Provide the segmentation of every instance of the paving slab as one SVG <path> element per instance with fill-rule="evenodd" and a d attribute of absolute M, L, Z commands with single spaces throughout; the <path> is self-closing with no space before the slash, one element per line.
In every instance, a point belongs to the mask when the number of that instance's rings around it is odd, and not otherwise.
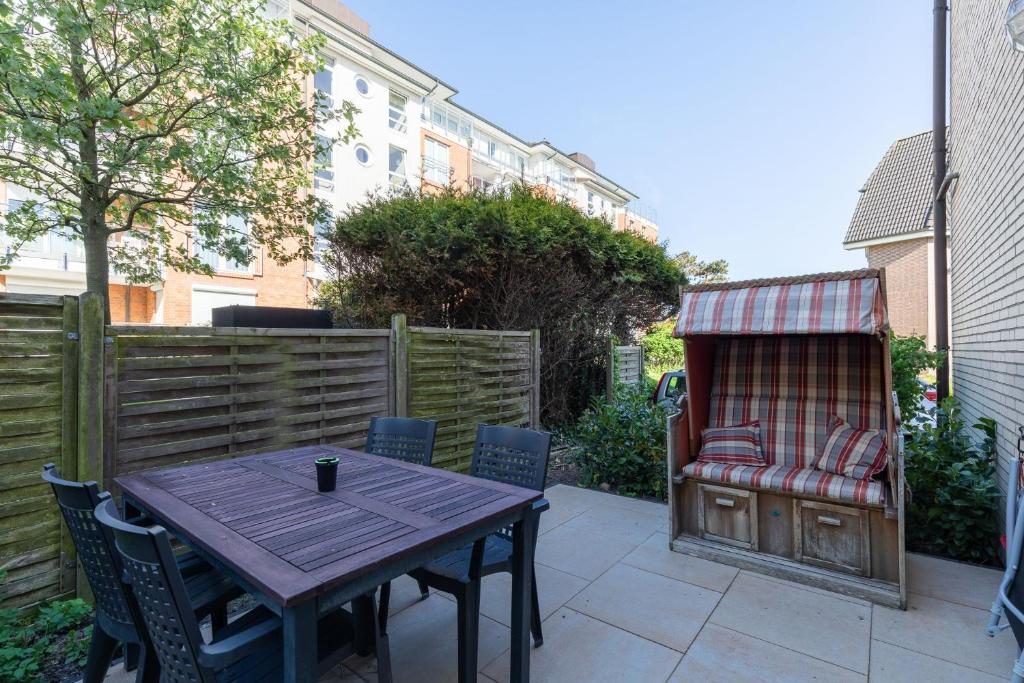
<path fill-rule="evenodd" d="M 608 504 L 609 494 L 588 489 L 559 484 L 545 489 L 545 496 L 552 504 L 553 509 L 557 503 L 559 507 L 576 512 L 581 512 Z"/>
<path fill-rule="evenodd" d="M 693 643 L 668 683 L 679 683 L 699 681 L 710 683 L 780 683 L 785 682 L 862 683 L 868 679 L 865 675 L 835 665 L 714 624 L 708 624 Z"/>
<path fill-rule="evenodd" d="M 1007 676 L 999 677 L 879 641 L 872 641 L 870 679 L 874 683 L 917 683 L 924 681 L 931 683 L 1006 683 L 1011 667 L 1006 668 Z"/>
<path fill-rule="evenodd" d="M 636 544 L 612 538 L 576 528 L 569 528 L 566 523 L 537 538 L 536 562 L 591 581 L 595 579 L 636 548 Z"/>
<path fill-rule="evenodd" d="M 624 564 L 617 564 L 568 602 L 568 607 L 680 652 L 685 652 L 716 606 L 722 594 Z"/>
<path fill-rule="evenodd" d="M 583 512 L 563 524 L 562 528 L 586 531 L 610 538 L 638 545 L 647 540 L 653 533 L 665 530 L 668 522 L 666 518 L 606 505 Z"/>
<path fill-rule="evenodd" d="M 989 616 L 987 611 L 912 593 L 908 596 L 908 609 L 904 611 L 878 606 L 873 607 L 872 637 L 877 640 L 998 676 L 1008 676 L 1017 653 L 1014 639 L 1010 633 L 1003 633 L 993 638 L 986 636 L 985 629 Z"/>
<path fill-rule="evenodd" d="M 668 535 L 656 533 L 623 559 L 622 563 L 671 578 L 715 591 L 724 593 L 738 573 L 738 569 L 681 553 L 671 551 L 668 547 Z"/>
<path fill-rule="evenodd" d="M 589 683 L 656 682 L 665 681 L 678 663 L 681 655 L 677 652 L 567 608 L 562 608 L 544 622 L 545 645 L 531 650 L 531 682 L 536 683 L 559 683 L 582 681 Z M 484 673 L 500 683 L 509 681 L 509 655 L 507 651 L 483 669 Z"/>
<path fill-rule="evenodd" d="M 825 661 L 859 673 L 867 674 L 871 623 L 871 608 L 823 593 L 768 580 L 742 571 L 733 582 L 711 617 L 710 622 Z"/>
<path fill-rule="evenodd" d="M 539 603 L 542 620 L 548 617 L 589 584 L 587 580 L 541 564 L 536 564 Z M 481 614 L 486 616 L 506 626 L 511 626 L 511 591 L 512 581 L 511 574 L 503 573 L 484 577 L 481 593 Z"/>
<path fill-rule="evenodd" d="M 947 560 L 931 556 L 907 553 L 907 561 L 908 589 L 912 592 L 943 600 L 981 609 L 988 610 L 993 601 L 1002 576 L 1001 570 Z"/>

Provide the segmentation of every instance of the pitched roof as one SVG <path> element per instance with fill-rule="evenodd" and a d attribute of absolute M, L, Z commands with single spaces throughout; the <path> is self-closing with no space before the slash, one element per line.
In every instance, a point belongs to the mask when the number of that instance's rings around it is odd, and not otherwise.
<path fill-rule="evenodd" d="M 844 239 L 844 245 L 869 240 L 892 237 L 928 229 L 931 217 L 933 165 L 932 160 L 932 131 L 925 132 L 897 140 L 892 144 L 865 183 Z"/>

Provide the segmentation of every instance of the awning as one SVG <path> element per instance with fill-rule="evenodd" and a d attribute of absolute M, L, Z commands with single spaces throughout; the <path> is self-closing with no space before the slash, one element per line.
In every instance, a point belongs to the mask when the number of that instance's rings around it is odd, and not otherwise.
<path fill-rule="evenodd" d="M 685 287 L 681 289 L 681 308 L 675 331 L 677 337 L 692 335 L 741 335 L 849 333 L 880 334 L 888 332 L 889 325 L 877 270 L 856 271 Z"/>

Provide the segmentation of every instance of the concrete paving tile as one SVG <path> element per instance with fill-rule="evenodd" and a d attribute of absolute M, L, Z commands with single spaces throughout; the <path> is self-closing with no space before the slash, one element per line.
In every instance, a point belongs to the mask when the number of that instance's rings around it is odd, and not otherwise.
<path fill-rule="evenodd" d="M 817 593 L 827 597 L 843 600 L 864 606 L 870 607 L 872 603 L 866 600 L 836 592 L 769 575 L 741 569 L 741 573 L 750 575 L 760 579 L 803 590 Z"/>
<path fill-rule="evenodd" d="M 701 632 L 668 682 L 679 683 L 697 681 L 712 683 L 790 683 L 818 681 L 824 683 L 862 683 L 867 680 L 866 676 L 823 661 L 710 623 Z"/>
<path fill-rule="evenodd" d="M 664 530 L 668 520 L 660 517 L 610 506 L 602 506 L 584 512 L 563 524 L 563 528 L 587 531 L 610 538 L 635 544 L 640 544 L 647 540 L 653 533 Z"/>
<path fill-rule="evenodd" d="M 710 618 L 711 622 L 860 673 L 867 674 L 871 621 L 871 607 L 836 598 L 822 592 L 809 591 L 742 572 L 734 581 Z"/>
<path fill-rule="evenodd" d="M 718 592 L 725 592 L 739 571 L 735 568 L 685 554 L 672 551 L 667 547 L 667 536 L 657 532 L 623 559 L 622 563 Z"/>
<path fill-rule="evenodd" d="M 569 527 L 564 524 L 539 537 L 536 558 L 537 562 L 591 581 L 595 579 L 617 562 L 635 549 L 635 544 L 600 535 L 587 531 Z"/>
<path fill-rule="evenodd" d="M 553 510 L 557 506 L 576 512 L 582 512 L 600 506 L 606 505 L 609 495 L 603 492 L 577 487 L 560 484 L 545 489 L 545 498 L 551 502 Z"/>
<path fill-rule="evenodd" d="M 998 677 L 879 641 L 873 641 L 871 647 L 871 657 L 870 678 L 873 683 L 917 683 L 921 681 L 932 683 L 1000 683 L 1006 680 L 1006 676 Z M 1007 676 L 1013 667 L 1011 662 L 1006 669 Z"/>
<path fill-rule="evenodd" d="M 587 580 L 540 564 L 536 564 L 539 603 L 542 620 L 548 617 L 589 584 Z M 510 626 L 512 578 L 508 572 L 484 577 L 481 595 L 481 614 L 486 616 L 506 626 Z"/>
<path fill-rule="evenodd" d="M 542 513 L 540 517 L 539 528 L 539 534 L 543 534 L 586 511 L 572 506 L 563 506 L 553 501 L 550 509 Z"/>
<path fill-rule="evenodd" d="M 625 681 L 665 681 L 681 658 L 679 653 L 567 608 L 562 608 L 544 622 L 545 642 L 543 646 L 531 650 L 531 680 L 535 683 L 563 683 L 571 681 L 585 681 L 589 683 L 621 683 Z M 509 681 L 509 655 L 507 651 L 482 669 L 484 673 L 500 683 Z"/>
<path fill-rule="evenodd" d="M 421 598 L 418 585 L 415 580 L 405 574 L 391 582 L 391 591 L 389 609 L 389 616 L 397 613 L 419 602 Z"/>
<path fill-rule="evenodd" d="M 873 608 L 872 637 L 877 640 L 998 676 L 1008 677 L 1017 653 L 1014 639 L 1008 632 L 991 639 L 984 633 L 988 619 L 987 611 L 912 593 L 908 597 L 908 609 L 904 611 L 877 606 Z"/>
<path fill-rule="evenodd" d="M 1002 576 L 1002 571 L 914 553 L 907 553 L 907 573 L 908 591 L 980 609 L 988 610 L 993 601 Z"/>
<path fill-rule="evenodd" d="M 617 564 L 568 602 L 568 607 L 680 652 L 685 652 L 721 598 L 722 594 L 624 564 Z"/>
<path fill-rule="evenodd" d="M 669 516 L 667 504 L 619 495 L 608 495 L 609 500 L 605 503 L 609 507 L 620 508 L 635 512 L 651 515 L 662 519 L 667 520 Z"/>
<path fill-rule="evenodd" d="M 428 599 L 397 614 L 388 627 L 393 676 L 396 681 L 415 681 L 419 683 L 444 683 L 457 680 L 457 609 L 455 603 L 432 594 Z M 486 617 L 480 616 L 478 665 L 489 662 L 509 647 L 509 629 Z M 368 681 L 376 681 L 376 660 L 371 657 L 355 662 L 354 672 Z"/>

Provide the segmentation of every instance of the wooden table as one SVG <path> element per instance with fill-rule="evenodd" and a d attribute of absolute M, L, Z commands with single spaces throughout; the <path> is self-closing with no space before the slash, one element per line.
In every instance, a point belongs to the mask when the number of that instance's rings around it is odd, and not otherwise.
<path fill-rule="evenodd" d="M 283 621 L 285 681 L 308 683 L 316 680 L 316 618 L 429 561 L 509 525 L 513 525 L 515 567 L 513 572 L 511 625 L 511 681 L 529 681 L 531 582 L 540 492 L 335 447 L 320 445 L 117 477 L 126 504 L 144 511 L 216 566 L 228 573 Z M 328 454 L 339 458 L 337 491 L 317 493 L 314 459 Z"/>

